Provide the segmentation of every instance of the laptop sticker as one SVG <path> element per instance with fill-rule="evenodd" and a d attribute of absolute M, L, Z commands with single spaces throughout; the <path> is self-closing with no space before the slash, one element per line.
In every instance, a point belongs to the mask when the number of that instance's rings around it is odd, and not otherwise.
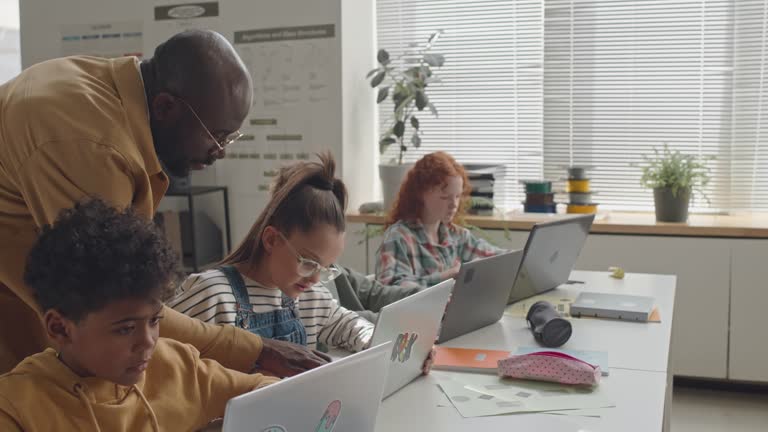
<path fill-rule="evenodd" d="M 413 346 L 418 338 L 418 334 L 415 331 L 410 333 L 402 333 L 398 335 L 393 346 L 391 356 L 391 361 L 398 361 L 402 363 L 406 362 L 410 357 Z"/>
<path fill-rule="evenodd" d="M 341 403 L 339 400 L 335 400 L 330 403 L 325 412 L 323 416 L 315 430 L 315 432 L 332 432 L 335 424 L 340 414 L 341 408 Z"/>

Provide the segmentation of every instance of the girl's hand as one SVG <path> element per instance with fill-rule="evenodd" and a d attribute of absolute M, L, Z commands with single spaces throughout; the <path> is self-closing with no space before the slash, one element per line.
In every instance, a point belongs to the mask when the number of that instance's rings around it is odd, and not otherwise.
<path fill-rule="evenodd" d="M 423 365 L 422 370 L 423 375 L 428 375 L 430 372 L 436 355 L 436 351 L 434 347 L 435 346 L 433 346 L 430 352 Z"/>

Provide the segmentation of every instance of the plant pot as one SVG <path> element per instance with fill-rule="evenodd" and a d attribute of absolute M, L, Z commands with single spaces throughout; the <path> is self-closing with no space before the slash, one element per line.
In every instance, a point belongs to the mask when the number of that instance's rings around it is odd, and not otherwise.
<path fill-rule="evenodd" d="M 688 219 L 688 212 L 691 194 L 691 188 L 683 188 L 677 190 L 677 195 L 673 195 L 672 188 L 655 188 L 654 192 L 655 210 L 657 222 L 686 222 Z"/>
<path fill-rule="evenodd" d="M 390 210 L 399 192 L 401 184 L 407 173 L 414 164 L 381 164 L 379 167 L 380 180 L 382 185 L 383 201 L 383 207 L 386 212 Z"/>

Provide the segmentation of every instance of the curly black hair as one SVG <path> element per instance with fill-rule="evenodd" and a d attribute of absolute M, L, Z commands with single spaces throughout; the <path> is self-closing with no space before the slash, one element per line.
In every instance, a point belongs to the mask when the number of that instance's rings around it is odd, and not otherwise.
<path fill-rule="evenodd" d="M 68 318 L 77 321 L 117 300 L 141 298 L 165 300 L 171 296 L 181 276 L 177 255 L 154 223 L 138 215 L 130 208 L 123 210 L 115 209 L 101 199 L 93 198 L 76 204 L 73 208 L 62 210 L 52 226 L 46 225 L 28 257 L 24 277 L 44 311 L 55 309 Z"/>

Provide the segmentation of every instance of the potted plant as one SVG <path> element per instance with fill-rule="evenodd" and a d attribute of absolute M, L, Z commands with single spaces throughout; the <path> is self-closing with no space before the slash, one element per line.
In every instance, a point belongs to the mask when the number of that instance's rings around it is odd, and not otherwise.
<path fill-rule="evenodd" d="M 654 190 L 656 221 L 661 222 L 686 222 L 688 218 L 688 210 L 690 201 L 694 191 L 698 192 L 709 201 L 702 188 L 710 182 L 709 169 L 703 162 L 714 158 L 704 158 L 704 161 L 697 161 L 695 157 L 691 155 L 681 154 L 678 150 L 671 151 L 665 142 L 663 153 L 654 147 L 654 158 L 643 156 L 645 164 L 642 168 L 641 185 Z"/>
<path fill-rule="evenodd" d="M 382 155 L 393 144 L 398 144 L 398 156 L 390 161 L 382 162 L 379 169 L 384 198 L 384 210 L 390 208 L 399 190 L 400 185 L 411 164 L 403 164 L 403 157 L 409 146 L 420 147 L 422 140 L 422 132 L 417 112 L 422 112 L 427 108 L 435 117 L 439 116 L 437 110 L 427 95 L 427 86 L 440 81 L 433 72 L 433 68 L 440 68 L 445 62 L 444 55 L 430 52 L 443 30 L 432 34 L 424 44 L 413 44 L 399 57 L 393 61 L 386 49 L 380 49 L 377 54 L 378 67 L 368 72 L 371 88 L 378 89 L 377 105 L 390 98 L 393 105 L 389 122 L 379 141 L 379 148 Z"/>

